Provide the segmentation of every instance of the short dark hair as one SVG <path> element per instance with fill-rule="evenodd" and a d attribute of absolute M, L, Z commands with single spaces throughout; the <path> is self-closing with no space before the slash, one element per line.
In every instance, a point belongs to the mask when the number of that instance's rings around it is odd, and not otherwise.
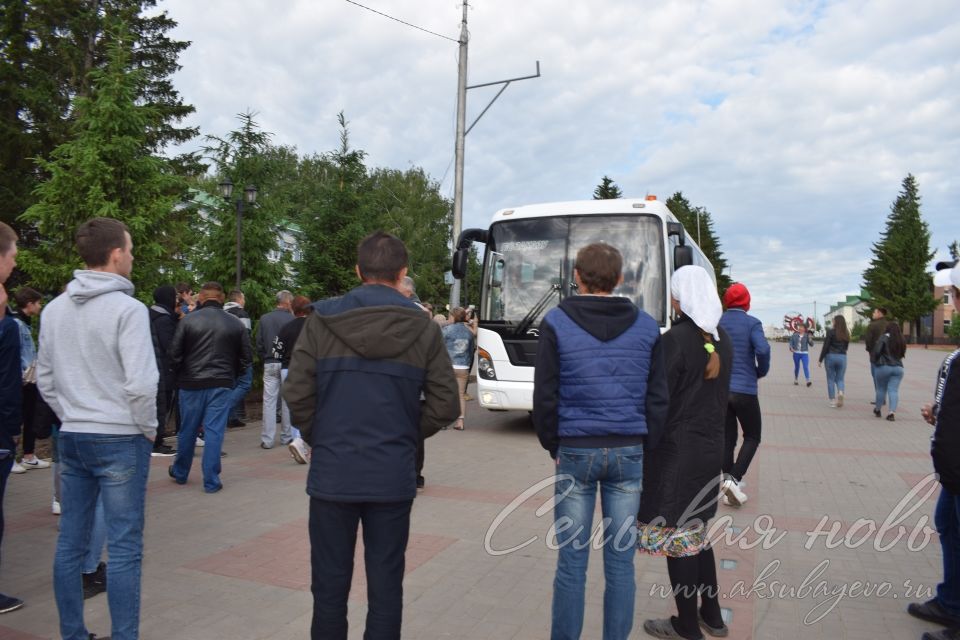
<path fill-rule="evenodd" d="M 311 302 L 310 298 L 302 295 L 298 295 L 293 298 L 291 309 L 295 316 L 307 315 L 310 311 Z"/>
<path fill-rule="evenodd" d="M 9 253 L 18 239 L 16 232 L 8 225 L 6 223 L 0 222 L 0 255 L 5 255 Z"/>
<path fill-rule="evenodd" d="M 233 302 L 237 302 L 244 297 L 243 292 L 239 289 L 232 289 L 228 295 L 228 299 Z"/>
<path fill-rule="evenodd" d="M 111 218 L 101 217 L 96 217 L 82 224 L 78 229 L 75 237 L 78 253 L 86 265 L 90 267 L 101 267 L 108 263 L 111 252 L 115 249 L 123 249 L 126 245 L 126 234 L 130 232 L 124 223 Z"/>
<path fill-rule="evenodd" d="M 876 307 L 876 311 L 879 311 L 883 316 L 887 316 L 888 314 L 888 309 L 884 307 Z"/>
<path fill-rule="evenodd" d="M 622 257 L 619 251 L 614 247 L 605 243 L 592 243 L 582 248 L 578 251 L 575 263 L 575 269 L 579 274 L 581 282 L 587 289 L 586 293 L 595 292 L 610 293 L 617 286 L 622 272 Z"/>
<path fill-rule="evenodd" d="M 215 281 L 208 281 L 203 284 L 200 291 L 215 291 L 222 295 L 224 294 L 224 288 L 219 282 Z"/>
<path fill-rule="evenodd" d="M 398 280 L 400 273 L 408 265 L 408 254 L 404 243 L 393 235 L 381 231 L 377 231 L 367 236 L 359 243 L 357 251 L 357 265 L 362 281 L 377 281 L 394 282 Z"/>
<path fill-rule="evenodd" d="M 192 291 L 192 284 L 185 282 L 180 282 L 175 285 L 176 292 L 179 294 L 188 293 Z"/>
<path fill-rule="evenodd" d="M 19 288 L 15 293 L 14 296 L 18 309 L 22 309 L 28 305 L 28 304 L 42 300 L 42 295 L 33 288 L 24 286 Z"/>

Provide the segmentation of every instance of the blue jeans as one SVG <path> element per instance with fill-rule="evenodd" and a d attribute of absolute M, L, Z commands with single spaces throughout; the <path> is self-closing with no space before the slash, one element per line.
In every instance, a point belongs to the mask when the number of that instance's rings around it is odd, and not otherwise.
<path fill-rule="evenodd" d="M 206 389 L 181 389 L 179 393 L 181 421 L 176 458 L 172 466 L 172 475 L 179 484 L 186 484 L 192 466 L 198 430 L 202 423 L 204 430 L 204 444 L 201 464 L 204 490 L 209 493 L 217 492 L 223 487 L 219 477 L 221 470 L 221 452 L 229 410 L 229 403 L 233 389 L 219 387 Z"/>
<path fill-rule="evenodd" d="M 253 374 L 253 367 L 251 366 L 242 372 L 237 379 L 234 387 L 231 392 L 231 397 L 229 401 L 230 410 L 228 418 L 232 419 L 237 415 L 239 407 L 252 386 Z"/>
<path fill-rule="evenodd" d="M 793 352 L 794 370 L 795 382 L 798 378 L 800 366 L 802 364 L 805 380 L 810 381 L 809 366 L 809 356 L 808 352 Z"/>
<path fill-rule="evenodd" d="M 847 354 L 828 353 L 825 358 L 825 365 L 828 391 L 828 395 L 831 400 L 835 399 L 836 391 L 842 393 L 845 391 L 844 380 L 847 362 Z"/>
<path fill-rule="evenodd" d="M 632 628 L 636 587 L 634 561 L 637 536 L 636 517 L 639 508 L 643 466 L 643 445 L 609 449 L 560 447 L 557 466 L 555 520 L 559 551 L 552 606 L 552 640 L 574 640 L 580 637 L 583 621 L 586 573 L 590 547 L 596 492 L 599 484 L 603 521 L 603 553 L 605 582 L 603 640 L 626 640 Z"/>
<path fill-rule="evenodd" d="M 102 500 L 107 528 L 109 563 L 107 570 L 108 601 L 111 618 L 111 637 L 117 640 L 135 640 L 139 633 L 140 596 L 145 497 L 152 442 L 142 435 L 116 435 L 61 432 L 59 439 L 59 454 L 62 467 L 61 503 L 62 511 L 54 565 L 54 591 L 60 618 L 60 630 L 63 640 L 87 640 L 88 636 L 83 619 L 82 564 L 87 553 L 93 527 L 97 500 Z"/>
<path fill-rule="evenodd" d="M 939 604 L 951 615 L 960 617 L 960 496 L 952 494 L 942 487 L 934 513 L 935 526 L 939 535 L 942 553 L 943 573 L 943 582 L 937 585 L 936 598 Z"/>
<path fill-rule="evenodd" d="M 876 370 L 876 379 L 877 383 L 876 396 L 876 408 L 879 409 L 884 403 L 885 398 L 889 398 L 889 410 L 892 414 L 897 409 L 898 403 L 898 393 L 900 384 L 904 374 L 904 368 L 900 366 L 877 365 Z"/>
<path fill-rule="evenodd" d="M 106 522 L 102 498 L 97 500 L 92 527 L 90 534 L 88 547 L 83 561 L 82 570 L 83 574 L 89 574 L 95 572 L 98 567 L 102 557 L 107 535 Z"/>

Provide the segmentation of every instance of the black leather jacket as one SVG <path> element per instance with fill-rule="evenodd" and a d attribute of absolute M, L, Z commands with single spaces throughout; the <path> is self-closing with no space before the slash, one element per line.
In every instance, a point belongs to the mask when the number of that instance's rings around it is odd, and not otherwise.
<path fill-rule="evenodd" d="M 245 327 L 239 319 L 223 310 L 222 305 L 215 301 L 207 301 L 202 306 L 179 321 L 169 353 L 171 364 L 176 376 L 178 389 L 201 389 L 221 387 L 231 388 L 235 386 L 237 376 L 252 364 L 252 353 Z"/>

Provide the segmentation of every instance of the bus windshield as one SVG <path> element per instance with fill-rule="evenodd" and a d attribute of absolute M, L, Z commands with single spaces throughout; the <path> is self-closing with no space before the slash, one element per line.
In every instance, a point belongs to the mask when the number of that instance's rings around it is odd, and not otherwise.
<path fill-rule="evenodd" d="M 577 250 L 591 243 L 605 241 L 622 253 L 624 282 L 613 294 L 629 298 L 664 326 L 666 322 L 663 233 L 660 218 L 650 215 L 582 215 L 573 216 L 528 218 L 498 222 L 492 226 L 488 242 L 484 276 L 481 320 L 509 324 L 522 333 L 538 325 L 544 314 L 567 296 L 577 294 L 573 271 Z"/>

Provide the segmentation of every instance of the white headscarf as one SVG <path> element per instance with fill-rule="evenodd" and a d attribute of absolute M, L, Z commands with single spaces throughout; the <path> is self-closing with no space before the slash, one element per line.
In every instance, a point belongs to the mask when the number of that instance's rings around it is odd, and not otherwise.
<path fill-rule="evenodd" d="M 675 270 L 671 280 L 671 296 L 677 300 L 684 315 L 690 318 L 702 331 L 712 334 L 715 340 L 720 340 L 717 327 L 723 312 L 716 286 L 704 268 L 696 265 L 688 265 Z"/>

